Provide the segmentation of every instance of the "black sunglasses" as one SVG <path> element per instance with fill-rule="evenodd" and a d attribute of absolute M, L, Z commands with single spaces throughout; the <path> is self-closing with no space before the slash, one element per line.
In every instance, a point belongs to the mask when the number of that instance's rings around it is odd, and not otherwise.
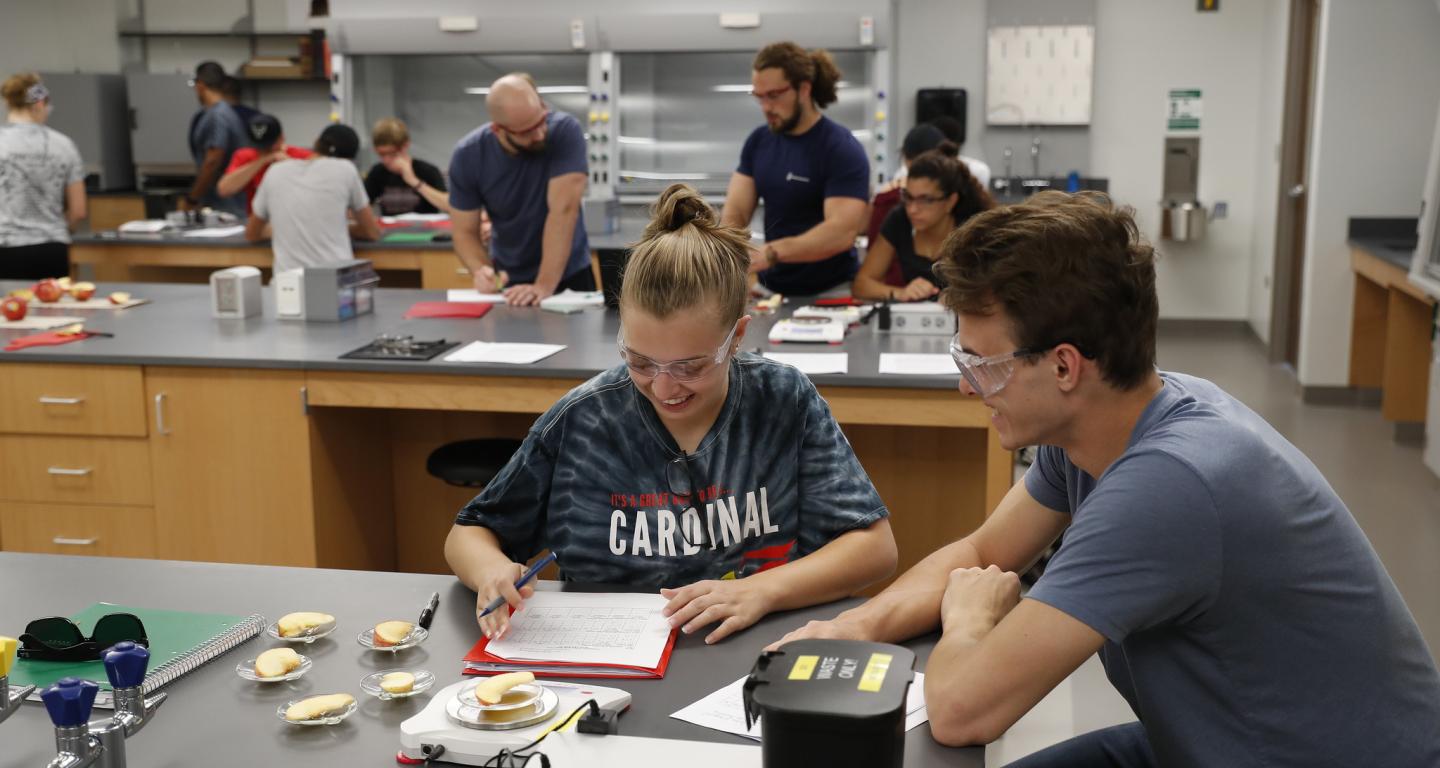
<path fill-rule="evenodd" d="M 20 637 L 21 645 L 17 653 L 20 658 L 50 661 L 86 661 L 99 659 L 104 651 L 117 643 L 129 640 L 148 648 L 148 637 L 142 621 L 132 613 L 111 613 L 98 618 L 91 636 L 87 637 L 70 618 L 56 616 L 37 619 L 29 622 Z"/>
<path fill-rule="evenodd" d="M 697 504 L 696 495 L 700 492 L 701 488 L 696 479 L 689 455 L 682 450 L 680 457 L 672 460 L 666 465 L 666 478 L 672 498 L 682 507 L 680 521 L 678 527 L 682 539 L 688 546 L 704 548 L 710 544 L 702 519 L 699 528 L 699 543 L 690 540 L 683 518 L 683 509 L 687 507 L 696 507 L 697 511 L 704 508 Z"/>

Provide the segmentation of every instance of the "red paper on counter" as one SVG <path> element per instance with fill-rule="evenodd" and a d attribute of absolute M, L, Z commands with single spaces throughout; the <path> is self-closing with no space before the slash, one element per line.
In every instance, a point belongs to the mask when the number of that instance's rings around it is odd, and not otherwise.
<path fill-rule="evenodd" d="M 481 318 L 491 309 L 492 305 L 483 303 L 463 302 L 429 301 L 431 302 L 418 302 L 408 309 L 404 315 L 404 319 L 427 318 Z"/>
<path fill-rule="evenodd" d="M 60 345 L 89 338 L 92 334 L 83 331 L 76 333 L 64 333 L 57 331 L 48 331 L 12 339 L 3 351 L 19 351 L 27 348 L 41 346 L 53 346 Z"/>

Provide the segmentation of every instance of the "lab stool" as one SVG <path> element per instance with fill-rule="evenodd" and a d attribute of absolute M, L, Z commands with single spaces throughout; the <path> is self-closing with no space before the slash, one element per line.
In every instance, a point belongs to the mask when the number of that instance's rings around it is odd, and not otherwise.
<path fill-rule="evenodd" d="M 451 485 L 466 487 L 483 487 L 490 483 L 522 445 L 521 440 L 489 438 L 458 441 L 440 446 L 429 455 L 426 462 L 427 472 Z"/>

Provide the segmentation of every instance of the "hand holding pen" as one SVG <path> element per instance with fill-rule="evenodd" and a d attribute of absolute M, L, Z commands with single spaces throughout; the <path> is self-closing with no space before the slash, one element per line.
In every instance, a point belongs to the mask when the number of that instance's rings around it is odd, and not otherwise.
<path fill-rule="evenodd" d="M 499 639 L 508 628 L 510 611 L 501 609 L 507 605 L 511 608 L 518 609 L 524 600 L 534 593 L 534 586 L 530 583 L 544 567 L 557 560 L 555 553 L 551 552 L 520 574 L 521 565 L 507 562 L 506 567 L 497 569 L 478 585 L 477 620 L 486 637 L 492 639 Z M 496 595 L 492 600 L 486 601 L 486 595 Z"/>

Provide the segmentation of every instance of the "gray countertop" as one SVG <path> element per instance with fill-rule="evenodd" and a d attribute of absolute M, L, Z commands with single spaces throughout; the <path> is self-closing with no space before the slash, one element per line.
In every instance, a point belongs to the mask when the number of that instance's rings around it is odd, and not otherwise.
<path fill-rule="evenodd" d="M 399 723 L 420 711 L 435 691 L 460 678 L 461 659 L 480 635 L 473 619 L 475 596 L 450 576 L 22 554 L 0 552 L 0 582 L 9 586 L 0 605 L 0 633 L 17 636 L 29 620 L 44 616 L 74 614 L 94 602 L 239 615 L 259 612 L 271 620 L 293 610 L 320 610 L 337 616 L 337 632 L 302 650 L 316 662 L 309 674 L 295 682 L 262 686 L 237 677 L 235 664 L 277 644 L 262 635 L 165 687 L 171 698 L 126 746 L 130 765 L 162 768 L 185 766 L 395 766 Z M 706 646 L 700 634 L 679 637 L 666 678 L 659 680 L 602 682 L 632 693 L 634 703 L 619 719 L 621 734 L 705 742 L 750 743 L 740 738 L 669 718 L 670 714 L 746 674 L 762 647 L 812 618 L 828 618 L 856 601 L 770 615 L 749 629 L 714 646 Z M 42 705 L 28 702 L 0 728 L 0 753 L 6 766 L 43 766 L 55 755 L 53 729 Z M 441 593 L 441 604 L 427 642 L 392 659 L 361 648 L 353 639 L 358 631 L 381 620 L 414 617 L 433 591 Z M 276 719 L 275 709 L 295 697 L 345 691 L 356 697 L 360 709 L 338 727 L 291 728 Z M 429 669 L 439 678 L 431 693 L 384 703 L 360 692 L 359 680 L 370 672 L 399 665 Z M 934 743 L 926 724 L 907 733 L 905 766 L 984 766 L 983 748 L 950 749 Z M 922 671 L 935 639 L 929 636 L 908 644 L 917 654 L 917 669 Z"/>
<path fill-rule="evenodd" d="M 1347 223 L 1347 242 L 1351 247 L 1362 249 L 1408 272 L 1411 266 L 1418 239 L 1418 219 L 1414 217 L 1351 217 Z"/>
<path fill-rule="evenodd" d="M 88 329 L 114 333 L 114 338 L 93 338 L 59 346 L 0 353 L 0 361 L 389 372 L 586 379 L 619 363 L 615 342 L 620 319 L 616 311 L 595 309 L 567 315 L 526 308 L 495 307 L 481 319 L 403 319 L 404 312 L 417 301 L 444 301 L 445 292 L 410 289 L 379 289 L 373 313 L 340 323 L 305 322 L 276 319 L 271 291 L 265 288 L 263 314 L 239 321 L 211 318 L 209 289 L 207 285 L 106 283 L 100 286 L 100 296 L 119 289 L 152 301 L 129 309 L 67 310 L 64 304 L 48 305 L 32 302 L 32 313 L 86 316 Z M 766 339 L 771 325 L 798 305 L 792 303 L 775 315 L 758 315 L 748 329 L 742 349 L 748 352 L 848 352 L 850 374 L 812 376 L 817 385 L 954 389 L 960 376 L 899 376 L 878 374 L 879 355 L 883 352 L 948 354 L 948 336 L 894 336 L 876 331 L 873 324 L 853 327 L 842 345 L 770 344 Z M 467 364 L 456 363 L 340 360 L 339 355 L 368 343 L 381 333 L 411 335 L 421 340 L 530 342 L 567 345 L 565 349 L 533 365 Z M 12 338 L 34 331 L 0 330 L 0 345 Z M 0 280 L 0 295 L 29 284 Z"/>
<path fill-rule="evenodd" d="M 1369 237 L 1349 238 L 1347 242 L 1351 247 L 1364 250 L 1379 258 L 1408 272 L 1411 268 L 1416 245 L 1414 241 Z"/>

